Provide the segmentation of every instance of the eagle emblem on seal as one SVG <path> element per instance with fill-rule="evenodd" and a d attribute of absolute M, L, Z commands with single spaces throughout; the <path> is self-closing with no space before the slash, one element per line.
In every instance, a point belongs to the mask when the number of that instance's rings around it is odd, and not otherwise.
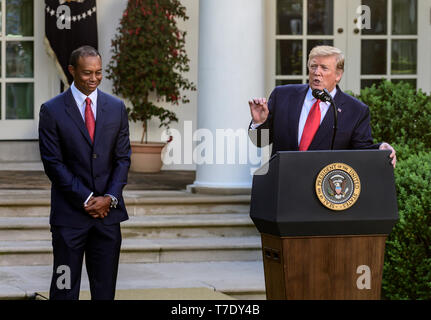
<path fill-rule="evenodd" d="M 315 188 L 317 197 L 323 205 L 329 209 L 336 211 L 341 211 L 346 210 L 355 204 L 359 197 L 361 190 L 361 185 L 359 176 L 353 168 L 346 164 L 342 163 L 333 163 L 328 165 L 320 171 L 316 179 Z"/>
<path fill-rule="evenodd" d="M 349 188 L 345 186 L 347 186 L 347 182 L 345 178 L 341 175 L 337 174 L 328 179 L 329 185 L 329 187 L 328 194 L 334 197 L 338 200 L 344 198 L 349 191 Z"/>

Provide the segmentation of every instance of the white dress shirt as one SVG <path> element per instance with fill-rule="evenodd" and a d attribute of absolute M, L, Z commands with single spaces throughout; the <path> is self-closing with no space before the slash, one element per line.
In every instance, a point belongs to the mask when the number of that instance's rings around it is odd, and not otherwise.
<path fill-rule="evenodd" d="M 73 82 L 70 88 L 75 101 L 79 111 L 83 119 L 83 120 L 85 124 L 85 120 L 86 98 L 90 98 L 91 102 L 91 106 L 95 121 L 96 121 L 97 113 L 97 105 L 98 91 L 97 89 L 92 92 L 88 97 L 76 88 L 74 82 Z M 94 194 L 92 191 L 91 193 L 88 197 L 84 203 L 84 206 L 86 206 L 88 202 L 93 195 Z M 107 194 L 105 194 L 105 196 L 109 196 L 114 199 L 115 202 L 118 202 L 116 198 L 114 196 Z M 116 205 L 113 206 L 116 207 Z"/>
<path fill-rule="evenodd" d="M 73 82 L 70 88 L 75 101 L 78 108 L 85 123 L 85 117 L 86 99 L 87 97 L 91 99 L 91 106 L 93 113 L 95 121 L 96 121 L 97 113 L 97 100 L 98 94 L 97 89 L 92 92 L 89 96 L 87 96 L 76 88 L 74 82 Z"/>
<path fill-rule="evenodd" d="M 316 101 L 316 98 L 313 97 L 311 88 L 309 88 L 304 100 L 298 126 L 298 144 L 299 146 L 308 115 L 312 107 Z M 321 114 L 321 118 L 320 122 L 321 124 L 330 106 L 330 102 L 321 102 L 319 103 Z M 257 125 L 252 122 L 250 129 L 253 130 L 257 129 L 261 125 Z M 338 89 L 334 88 L 330 95 L 334 98 L 336 94 L 337 90 Z"/>
<path fill-rule="evenodd" d="M 85 119 L 86 99 L 87 97 L 91 99 L 91 106 L 93 113 L 95 121 L 96 121 L 97 113 L 97 89 L 92 92 L 88 97 L 77 88 L 76 87 L 74 81 L 71 86 L 70 86 L 73 97 L 84 122 L 85 124 Z M 88 202 L 93 195 L 94 194 L 92 191 L 91 193 L 88 197 L 84 203 L 84 207 Z"/>

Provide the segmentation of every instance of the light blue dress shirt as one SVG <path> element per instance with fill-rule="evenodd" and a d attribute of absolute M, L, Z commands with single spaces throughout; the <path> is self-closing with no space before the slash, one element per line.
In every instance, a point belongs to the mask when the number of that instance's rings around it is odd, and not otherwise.
<path fill-rule="evenodd" d="M 312 107 L 316 101 L 316 98 L 313 97 L 311 88 L 310 87 L 305 98 L 300 117 L 299 121 L 298 130 L 298 145 L 299 147 L 300 143 L 308 115 Z M 328 102 L 320 102 L 319 107 L 320 105 L 321 117 L 320 124 L 321 124 L 331 104 Z M 334 98 L 337 90 L 335 87 L 331 93 L 330 91 L 330 95 Z"/>

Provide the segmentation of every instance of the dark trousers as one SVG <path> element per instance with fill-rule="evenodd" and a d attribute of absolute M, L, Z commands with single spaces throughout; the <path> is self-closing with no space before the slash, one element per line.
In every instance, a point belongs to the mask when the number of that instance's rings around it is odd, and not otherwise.
<path fill-rule="evenodd" d="M 95 219 L 89 226 L 80 229 L 60 226 L 51 226 L 52 240 L 54 259 L 54 264 L 53 273 L 50 290 L 50 300 L 78 300 L 79 298 L 83 258 L 85 253 L 86 266 L 88 275 L 92 300 L 113 300 L 115 296 L 115 292 L 121 243 L 122 239 L 121 234 L 120 224 L 106 226 L 99 219 Z"/>

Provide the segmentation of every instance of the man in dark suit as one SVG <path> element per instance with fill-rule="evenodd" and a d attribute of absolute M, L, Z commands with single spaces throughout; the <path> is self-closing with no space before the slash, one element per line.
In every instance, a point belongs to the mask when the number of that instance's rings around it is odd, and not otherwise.
<path fill-rule="evenodd" d="M 45 171 L 52 183 L 50 220 L 54 259 L 54 266 L 49 299 L 78 299 L 79 295 L 84 252 L 89 280 L 92 299 L 114 300 L 121 242 L 120 222 L 129 219 L 122 195 L 122 191 L 127 182 L 131 151 L 129 137 L 128 115 L 124 103 L 120 100 L 97 89 L 102 79 L 102 64 L 100 54 L 92 47 L 85 46 L 75 50 L 71 55 L 69 70 L 75 80 L 68 90 L 43 104 L 40 111 L 39 134 L 40 151 Z"/>
<path fill-rule="evenodd" d="M 268 142 L 273 144 L 272 154 L 281 151 L 331 150 L 334 116 L 329 103 L 320 101 L 313 97 L 312 90 L 317 89 L 321 90 L 327 89 L 331 95 L 337 107 L 338 117 L 338 128 L 334 143 L 334 149 L 367 149 L 371 148 L 385 150 L 391 150 L 391 157 L 394 168 L 396 163 L 396 151 L 387 143 L 373 144 L 370 122 L 370 114 L 368 106 L 353 97 L 342 92 L 338 85 L 344 71 L 344 56 L 339 49 L 328 46 L 317 46 L 310 53 L 308 64 L 309 72 L 309 84 L 280 86 L 274 89 L 268 101 L 264 98 L 256 98 L 249 101 L 252 119 L 250 136 L 257 133 L 259 138 L 265 128 L 269 134 Z M 258 147 L 263 146 L 261 142 L 266 140 L 258 139 Z"/>

